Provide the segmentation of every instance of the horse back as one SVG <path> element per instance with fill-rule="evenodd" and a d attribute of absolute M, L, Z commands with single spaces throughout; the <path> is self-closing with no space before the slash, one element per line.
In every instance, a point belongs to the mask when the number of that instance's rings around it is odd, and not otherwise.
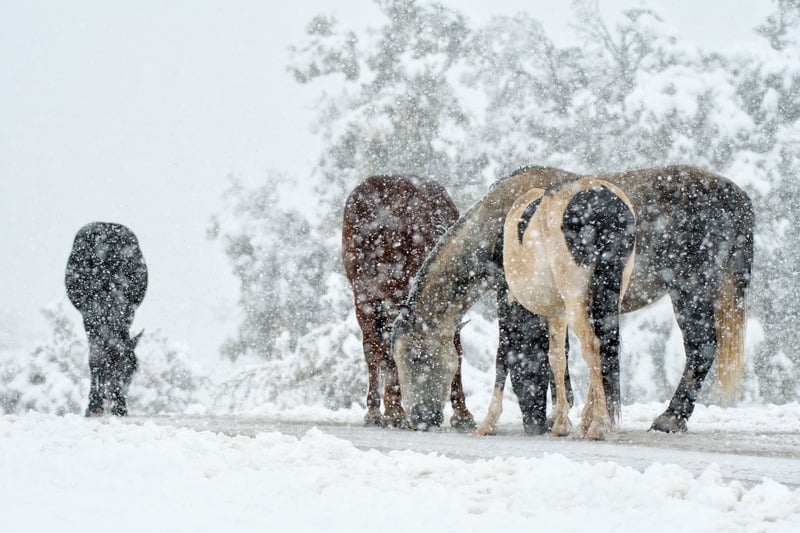
<path fill-rule="evenodd" d="M 623 311 L 632 311 L 652 301 L 671 289 L 687 290 L 686 282 L 695 280 L 710 289 L 718 287 L 725 270 L 733 269 L 738 289 L 743 291 L 749 283 L 753 257 L 753 205 L 746 193 L 729 179 L 697 167 L 685 166 L 673 166 L 663 168 L 645 169 L 601 176 L 624 190 L 632 202 L 637 218 L 637 255 L 630 290 L 623 304 Z"/>
<path fill-rule="evenodd" d="M 409 283 L 438 239 L 458 217 L 457 208 L 443 187 L 434 181 L 416 177 L 394 176 L 372 176 L 363 181 L 349 195 L 344 208 L 342 235 L 342 257 L 347 277 L 354 288 L 368 297 L 398 301 L 406 298 Z"/>

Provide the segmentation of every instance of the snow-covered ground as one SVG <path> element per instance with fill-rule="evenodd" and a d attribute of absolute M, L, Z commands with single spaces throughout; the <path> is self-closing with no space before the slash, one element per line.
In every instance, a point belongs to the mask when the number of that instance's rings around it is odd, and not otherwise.
<path fill-rule="evenodd" d="M 489 440 L 463 436 L 461 448 L 452 453 L 420 453 L 411 437 L 406 450 L 367 450 L 325 432 L 323 423 L 358 424 L 357 410 L 337 414 L 309 408 L 286 418 L 320 422 L 321 429 L 312 428 L 293 435 L 250 424 L 252 437 L 176 427 L 167 419 L 91 419 L 35 414 L 0 417 L 0 528 L 3 532 L 70 531 L 92 532 L 343 531 L 503 531 L 507 530 L 692 532 L 725 531 L 800 531 L 800 491 L 797 484 L 782 484 L 767 478 L 753 484 L 727 479 L 713 463 L 698 474 L 666 460 L 635 469 L 618 460 L 587 461 L 564 452 L 476 459 L 463 452 L 472 442 L 485 447 L 503 443 L 504 435 Z M 727 410 L 699 406 L 688 433 L 738 432 L 756 437 L 769 421 L 769 432 L 799 432 L 800 405 L 779 407 L 760 406 Z M 643 435 L 654 405 L 624 407 L 621 430 Z M 520 432 L 510 412 L 505 425 L 510 432 Z M 399 431 L 373 430 L 373 434 L 416 435 Z M 428 442 L 447 438 L 448 433 L 427 435 Z M 582 443 L 599 449 L 609 443 Z M 548 436 L 526 442 L 548 442 Z"/>

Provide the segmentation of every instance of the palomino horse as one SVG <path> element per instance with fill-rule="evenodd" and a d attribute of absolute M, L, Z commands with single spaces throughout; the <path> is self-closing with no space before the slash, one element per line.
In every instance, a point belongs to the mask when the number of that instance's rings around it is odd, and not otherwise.
<path fill-rule="evenodd" d="M 629 198 L 636 216 L 636 256 L 629 286 L 621 305 L 621 312 L 634 311 L 668 294 L 683 336 L 686 361 L 683 376 L 666 410 L 653 421 L 652 429 L 669 432 L 686 430 L 686 422 L 693 412 L 698 392 L 715 358 L 724 400 L 736 396 L 743 366 L 744 296 L 749 283 L 753 256 L 753 208 L 748 196 L 730 180 L 696 167 L 676 166 L 594 176 L 618 186 Z M 457 367 L 457 356 L 444 341 L 456 328 L 465 312 L 485 290 L 507 291 L 502 268 L 502 231 L 506 216 L 517 197 L 532 188 L 543 188 L 582 177 L 562 170 L 530 166 L 496 183 L 442 238 L 423 265 L 408 299 L 408 307 L 394 325 L 394 353 L 400 374 L 403 397 L 411 414 L 430 424 L 441 418 L 443 387 Z M 547 372 L 542 372 L 547 360 L 547 329 L 538 315 L 514 313 L 499 316 L 515 329 L 530 328 L 533 342 L 523 347 L 506 348 L 507 353 L 498 352 L 498 359 L 513 351 L 526 354 L 508 361 L 515 392 L 519 397 L 526 433 L 539 434 L 547 431 L 546 410 Z M 512 365 L 524 363 L 516 375 Z"/>
<path fill-rule="evenodd" d="M 66 268 L 65 281 L 68 298 L 81 313 L 90 348 L 89 363 L 91 374 L 91 383 L 86 416 L 102 416 L 109 402 L 111 414 L 127 416 L 127 390 L 138 365 L 134 350 L 142 333 L 131 339 L 130 332 L 135 310 L 142 303 L 147 287 L 147 268 L 136 237 L 133 232 L 123 225 L 113 223 L 93 222 L 78 230 Z"/>
<path fill-rule="evenodd" d="M 406 424 L 406 416 L 402 406 L 396 366 L 390 348 L 391 325 L 408 294 L 411 281 L 437 240 L 458 217 L 458 211 L 444 188 L 436 182 L 415 177 L 389 176 L 372 176 L 359 185 L 350 194 L 344 208 L 342 239 L 343 261 L 347 277 L 353 288 L 356 314 L 362 332 L 364 353 L 367 364 L 369 380 L 365 421 L 369 425 L 386 425 L 401 426 Z M 457 354 L 457 367 L 448 380 L 453 411 L 451 424 L 458 429 L 471 429 L 475 427 L 474 419 L 465 404 L 460 372 L 461 346 L 458 328 L 454 328 L 447 341 Z M 382 371 L 384 381 L 384 417 L 380 411 L 379 376 Z"/>
<path fill-rule="evenodd" d="M 580 435 L 590 440 L 601 438 L 611 429 L 620 404 L 619 364 L 619 306 L 628 284 L 634 261 L 635 219 L 630 203 L 622 192 L 611 183 L 590 178 L 560 184 L 547 190 L 535 188 L 520 196 L 512 206 L 505 221 L 503 243 L 503 266 L 511 300 L 520 302 L 527 309 L 546 319 L 549 332 L 549 361 L 555 377 L 556 401 L 552 431 L 553 436 L 565 436 L 570 432 L 569 405 L 566 390 L 566 329 L 568 325 L 575 331 L 581 345 L 581 353 L 589 368 L 590 385 L 580 427 Z"/>

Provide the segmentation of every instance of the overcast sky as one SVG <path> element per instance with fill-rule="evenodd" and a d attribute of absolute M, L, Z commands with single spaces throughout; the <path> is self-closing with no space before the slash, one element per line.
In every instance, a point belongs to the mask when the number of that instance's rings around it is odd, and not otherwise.
<path fill-rule="evenodd" d="M 0 303 L 0 337 L 34 344 L 43 325 L 38 310 L 48 303 L 67 302 L 63 286 L 63 270 L 76 230 L 90 220 L 121 221 L 137 232 L 150 270 L 150 288 L 136 319 L 136 328 L 160 329 L 170 338 L 184 342 L 196 353 L 213 361 L 224 338 L 235 328 L 237 287 L 218 243 L 206 241 L 205 228 L 231 173 L 255 184 L 270 168 L 301 177 L 309 173 L 320 147 L 309 131 L 314 93 L 296 84 L 287 72 L 288 46 L 302 39 L 304 27 L 313 14 L 332 11 L 348 25 L 363 26 L 376 18 L 376 9 L 370 0 L 323 0 L 203 2 L 125 1 L 0 1 Z M 667 21 L 678 28 L 685 39 L 709 47 L 724 47 L 753 37 L 752 29 L 773 9 L 769 0 L 670 0 L 659 3 Z M 444 0 L 479 22 L 493 13 L 532 12 L 553 34 L 566 33 L 570 3 L 547 0 Z M 600 7 L 607 16 L 635 2 L 600 0 Z"/>

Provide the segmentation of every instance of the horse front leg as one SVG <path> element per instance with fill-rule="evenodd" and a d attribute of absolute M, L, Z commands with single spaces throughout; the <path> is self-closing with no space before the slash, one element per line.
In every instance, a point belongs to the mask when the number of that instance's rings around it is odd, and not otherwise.
<path fill-rule="evenodd" d="M 451 427 L 461 431 L 472 431 L 476 429 L 476 424 L 473 415 L 467 408 L 463 389 L 461 367 L 462 369 L 463 351 L 460 336 L 460 331 L 456 331 L 453 341 L 458 357 L 458 367 L 451 384 L 450 395 L 450 399 L 453 412 L 450 421 Z"/>
<path fill-rule="evenodd" d="M 713 300 L 707 295 L 707 288 L 670 293 L 677 322 L 683 334 L 686 362 L 681 380 L 666 410 L 655 419 L 650 429 L 665 432 L 682 432 L 687 430 L 686 422 L 693 412 L 698 394 L 714 360 L 717 349 L 716 325 Z"/>
<path fill-rule="evenodd" d="M 505 382 L 508 376 L 508 364 L 505 350 L 498 349 L 496 357 L 496 372 L 492 398 L 486 416 L 475 433 L 480 436 L 493 435 L 496 433 L 496 425 L 502 413 L 503 397 Z"/>
<path fill-rule="evenodd" d="M 549 341 L 549 362 L 553 373 L 556 395 L 551 435 L 559 437 L 569 435 L 571 428 L 571 423 L 568 415 L 570 407 L 566 384 L 567 363 L 565 342 L 567 325 L 566 317 L 549 317 L 548 321 Z"/>
<path fill-rule="evenodd" d="M 549 364 L 548 359 L 548 332 L 544 319 L 526 309 L 518 303 L 508 304 L 507 299 L 498 296 L 498 315 L 500 326 L 500 341 L 498 350 L 503 352 L 508 366 L 512 388 L 517 397 L 522 414 L 524 430 L 528 435 L 543 435 L 549 430 L 546 412 Z"/>

